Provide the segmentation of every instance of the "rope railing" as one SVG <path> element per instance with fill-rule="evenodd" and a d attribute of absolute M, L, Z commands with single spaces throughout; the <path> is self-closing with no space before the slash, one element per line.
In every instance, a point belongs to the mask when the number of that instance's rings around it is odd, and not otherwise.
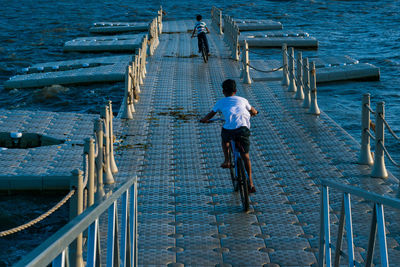
<path fill-rule="evenodd" d="M 17 227 L 15 227 L 11 229 L 3 231 L 0 232 L 0 237 L 2 237 L 19 232 L 28 228 L 36 224 L 55 212 L 57 210 L 62 206 L 75 194 L 75 190 L 71 190 L 65 197 L 49 210 L 38 217 L 37 218 Z"/>
<path fill-rule="evenodd" d="M 382 115 L 383 114 L 378 114 L 387 128 L 388 130 L 396 140 L 400 140 L 400 139 L 394 132 L 388 123 Z"/>
<path fill-rule="evenodd" d="M 393 159 L 387 150 L 384 144 L 383 145 L 381 140 L 379 140 L 378 143 L 382 148 L 388 158 L 392 163 L 394 165 L 397 167 L 400 167 L 400 164 L 393 160 Z"/>
<path fill-rule="evenodd" d="M 365 104 L 364 103 L 365 109 L 366 107 L 371 114 L 375 114 L 375 111 L 372 110 L 370 106 L 371 105 Z"/>
<path fill-rule="evenodd" d="M 365 130 L 365 131 L 369 136 L 371 138 L 374 140 L 375 140 L 375 136 L 372 134 L 370 130 L 366 129 Z"/>
<path fill-rule="evenodd" d="M 266 73 L 270 73 L 278 71 L 283 69 L 283 66 L 281 66 L 277 68 L 269 70 L 262 70 L 255 67 L 249 64 L 248 65 L 249 67 L 259 72 Z"/>

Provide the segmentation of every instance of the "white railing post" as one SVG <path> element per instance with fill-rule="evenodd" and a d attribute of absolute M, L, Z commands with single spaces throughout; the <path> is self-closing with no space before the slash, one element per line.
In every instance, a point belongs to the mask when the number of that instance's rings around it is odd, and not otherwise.
<path fill-rule="evenodd" d="M 361 121 L 362 125 L 361 126 L 362 130 L 361 135 L 361 148 L 358 162 L 359 164 L 368 165 L 372 165 L 374 161 L 371 154 L 370 145 L 370 136 L 368 132 L 370 129 L 370 110 L 367 108 L 370 107 L 370 94 L 364 94 L 362 100 L 362 108 Z"/>
<path fill-rule="evenodd" d="M 219 34 L 221 35 L 223 34 L 223 30 L 222 17 L 222 11 L 220 10 L 218 10 L 219 18 L 218 17 L 219 21 L 218 25 L 219 27 Z"/>
<path fill-rule="evenodd" d="M 243 82 L 246 84 L 251 84 L 252 82 L 250 77 L 249 68 L 249 57 L 248 50 L 249 52 L 248 45 L 248 44 L 246 40 L 245 39 L 244 46 L 244 61 L 245 59 L 244 69 Z"/>
<path fill-rule="evenodd" d="M 288 91 L 291 92 L 296 92 L 297 90 L 295 78 L 295 66 L 294 53 L 294 49 L 295 48 L 291 47 L 289 49 L 289 84 Z"/>
<path fill-rule="evenodd" d="M 317 94 L 316 79 L 316 75 L 315 62 L 311 62 L 310 70 L 310 74 L 311 98 L 311 103 L 309 111 L 310 114 L 316 115 L 320 115 L 320 112 L 317 101 Z"/>
<path fill-rule="evenodd" d="M 297 89 L 295 97 L 295 99 L 299 100 L 303 100 L 304 99 L 303 86 L 303 77 L 302 58 L 302 54 L 303 53 L 299 52 L 297 54 L 297 69 L 296 67 L 297 74 L 296 72 Z"/>
<path fill-rule="evenodd" d="M 104 120 L 104 139 L 105 143 L 104 168 L 105 177 L 104 178 L 104 183 L 107 184 L 112 184 L 115 182 L 111 171 L 110 164 L 110 139 L 109 118 L 109 110 L 108 106 L 105 106 L 104 110 L 101 111 L 101 116 Z"/>
<path fill-rule="evenodd" d="M 162 22 L 163 16 L 163 11 L 162 6 L 160 6 L 160 10 L 158 12 L 158 26 L 159 34 L 162 34 L 162 30 L 163 26 Z"/>
<path fill-rule="evenodd" d="M 103 177 L 104 155 L 104 141 L 103 121 L 102 119 L 98 119 L 95 123 L 95 130 L 97 145 L 97 156 L 95 161 L 96 163 L 97 188 L 95 198 L 95 202 L 98 203 L 102 200 L 105 194 L 104 192 L 103 181 Z"/>
<path fill-rule="evenodd" d="M 384 156 L 384 152 L 383 148 L 384 144 L 384 123 L 383 119 L 385 118 L 384 106 L 384 102 L 379 102 L 377 105 L 376 111 L 375 142 L 375 150 L 374 163 L 373 168 L 371 174 L 372 177 L 383 178 L 387 178 L 388 174 L 385 165 Z"/>
<path fill-rule="evenodd" d="M 123 102 L 124 107 L 122 115 L 123 120 L 124 119 L 133 119 L 132 110 L 133 105 L 132 92 L 131 94 L 132 80 L 130 74 L 130 66 L 128 66 L 126 67 L 125 78 L 125 85 L 124 104 Z"/>
<path fill-rule="evenodd" d="M 304 58 L 306 59 L 303 59 L 303 79 L 304 99 L 302 107 L 305 108 L 310 108 L 311 99 L 310 92 L 310 77 L 309 66 L 309 62 L 308 58 Z"/>
<path fill-rule="evenodd" d="M 95 150 L 94 139 L 92 138 L 89 138 L 85 139 L 85 152 L 87 153 L 88 157 L 88 187 L 88 202 L 87 206 L 89 207 L 94 204 L 95 184 Z"/>
<path fill-rule="evenodd" d="M 113 133 L 113 118 L 114 118 L 112 110 L 112 101 L 108 101 L 109 111 L 109 119 L 110 143 L 110 164 L 111 172 L 113 173 L 117 173 L 118 171 L 114 156 L 114 145 L 115 137 Z"/>
<path fill-rule="evenodd" d="M 282 46 L 282 50 L 283 66 L 283 76 L 282 85 L 287 86 L 289 85 L 288 68 L 288 63 L 287 50 L 287 46 L 285 42 Z"/>
<path fill-rule="evenodd" d="M 71 186 L 70 184 L 71 190 L 75 190 L 75 194 L 71 200 L 70 211 L 70 218 L 71 220 L 83 212 L 83 172 L 80 170 L 73 170 L 72 173 Z M 84 267 L 83 258 L 83 253 L 82 244 L 83 239 L 82 237 L 82 233 L 77 236 L 75 241 L 71 243 L 69 250 L 70 260 L 70 265 L 73 267 Z"/>

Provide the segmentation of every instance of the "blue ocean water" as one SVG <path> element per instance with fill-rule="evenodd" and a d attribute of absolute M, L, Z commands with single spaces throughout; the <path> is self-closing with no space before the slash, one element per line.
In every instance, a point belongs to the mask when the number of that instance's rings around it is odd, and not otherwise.
<path fill-rule="evenodd" d="M 63 43 L 77 37 L 90 35 L 88 30 L 92 23 L 98 21 L 148 21 L 154 16 L 160 5 L 167 11 L 166 19 L 192 18 L 197 14 L 202 14 L 205 18 L 209 17 L 212 4 L 218 7 L 225 13 L 237 18 L 271 19 L 282 22 L 285 29 L 305 31 L 319 40 L 319 49 L 315 51 L 304 51 L 304 56 L 323 56 L 348 55 L 360 61 L 380 67 L 382 80 L 371 82 L 349 82 L 331 83 L 318 86 L 318 99 L 320 108 L 330 116 L 356 139 L 360 141 L 360 128 L 361 98 L 364 93 L 371 93 L 373 108 L 378 101 L 386 101 L 386 118 L 395 130 L 400 128 L 400 121 L 396 119 L 400 111 L 400 95 L 398 91 L 400 86 L 400 1 L 394 0 L 372 1 L 350 1 L 316 0 L 280 1 L 276 0 L 228 1 L 214 0 L 201 4 L 197 1 L 117 0 L 94 1 L 64 0 L 55 1 L 37 0 L 24 0 L 16 1 L 0 0 L 0 104 L 2 108 L 17 109 L 61 111 L 73 111 L 87 113 L 98 113 L 105 100 L 110 99 L 118 107 L 123 95 L 123 83 L 89 85 L 85 86 L 66 86 L 62 91 L 50 93 L 42 88 L 7 91 L 3 89 L 3 83 L 11 76 L 17 73 L 23 68 L 35 63 L 95 56 L 100 54 L 62 53 Z M 67 220 L 62 211 L 39 226 L 8 238 L 0 239 L 0 265 L 8 266 L 39 244 Z M 0 230 L 26 222 L 58 201 L 60 196 L 35 196 L 5 195 L 0 197 Z M 385 142 L 396 160 L 400 161 L 400 146 L 389 136 Z M 264 50 L 272 57 L 279 58 L 279 49 Z M 390 170 L 400 178 L 400 172 L 388 164 Z"/>

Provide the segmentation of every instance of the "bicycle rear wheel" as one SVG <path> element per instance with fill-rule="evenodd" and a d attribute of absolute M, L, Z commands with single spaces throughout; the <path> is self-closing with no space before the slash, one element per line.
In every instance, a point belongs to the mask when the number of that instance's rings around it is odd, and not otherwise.
<path fill-rule="evenodd" d="M 235 168 L 234 164 L 233 153 L 231 148 L 229 148 L 228 153 L 230 165 L 230 172 L 232 183 L 234 190 L 234 191 L 238 191 L 238 183 L 235 174 Z"/>
<path fill-rule="evenodd" d="M 244 211 L 248 211 L 249 209 L 249 200 L 248 185 L 245 170 L 243 161 L 240 157 L 237 161 L 237 172 L 238 176 L 237 178 L 239 186 L 240 195 Z"/>
<path fill-rule="evenodd" d="M 206 49 L 204 44 L 203 42 L 201 51 L 204 62 L 207 63 L 208 59 L 208 55 L 206 51 Z"/>

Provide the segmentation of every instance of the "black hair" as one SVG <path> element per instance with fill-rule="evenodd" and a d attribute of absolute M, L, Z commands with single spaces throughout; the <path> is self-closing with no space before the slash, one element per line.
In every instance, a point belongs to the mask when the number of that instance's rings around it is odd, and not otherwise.
<path fill-rule="evenodd" d="M 197 21 L 201 21 L 202 20 L 202 16 L 201 15 L 197 15 L 196 18 Z"/>
<path fill-rule="evenodd" d="M 236 87 L 236 83 L 235 81 L 231 79 L 226 79 L 228 80 L 225 80 L 222 84 L 223 91 L 229 95 L 236 92 L 237 91 Z"/>

